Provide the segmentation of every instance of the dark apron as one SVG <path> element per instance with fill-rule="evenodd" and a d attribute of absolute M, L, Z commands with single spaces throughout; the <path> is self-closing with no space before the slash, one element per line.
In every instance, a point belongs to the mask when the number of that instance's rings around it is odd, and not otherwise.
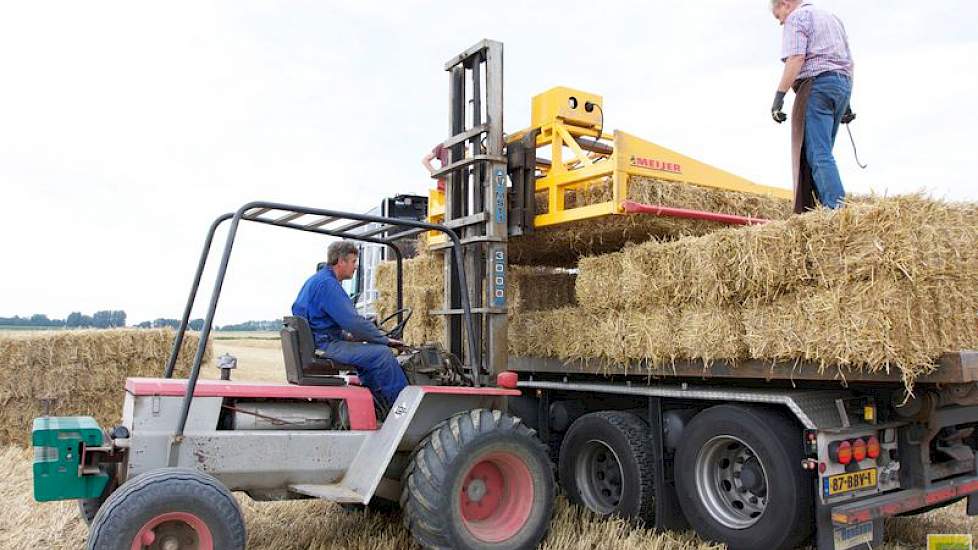
<path fill-rule="evenodd" d="M 793 106 L 791 118 L 791 142 L 794 194 L 794 212 L 799 214 L 816 208 L 817 204 L 816 193 L 810 168 L 807 162 L 804 148 L 805 130 L 805 118 L 808 102 L 814 82 L 813 78 L 797 80 L 793 86 L 796 97 Z"/>

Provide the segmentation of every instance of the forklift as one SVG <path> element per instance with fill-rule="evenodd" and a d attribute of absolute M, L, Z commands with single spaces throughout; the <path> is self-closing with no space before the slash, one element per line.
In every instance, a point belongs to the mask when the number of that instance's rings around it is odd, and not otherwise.
<path fill-rule="evenodd" d="M 252 202 L 217 218 L 208 230 L 174 344 L 161 378 L 131 378 L 126 381 L 121 424 L 102 428 L 91 417 L 39 417 L 33 423 L 35 500 L 42 501 L 77 499 L 84 518 L 91 523 L 88 549 L 234 550 L 246 548 L 246 525 L 232 491 L 242 491 L 255 500 L 318 499 L 365 506 L 376 499 L 397 502 L 403 510 L 404 524 L 423 547 L 497 549 L 534 548 L 546 534 L 554 511 L 555 485 L 547 448 L 521 419 L 507 413 L 507 398 L 520 396 L 515 375 L 506 371 L 506 322 L 507 160 L 503 153 L 502 98 L 502 44 L 484 40 L 446 63 L 452 86 L 449 148 L 457 161 L 446 167 L 448 220 L 439 224 L 401 216 L 362 214 L 268 202 Z M 302 318 L 286 318 L 282 333 L 287 385 L 200 378 L 202 363 L 239 226 L 245 221 L 383 246 L 397 265 L 398 311 L 380 324 L 393 337 L 401 332 L 413 313 L 402 307 L 402 243 L 424 232 L 436 232 L 444 238 L 449 349 L 410 349 L 399 358 L 410 381 L 384 418 L 378 416 L 371 393 L 351 373 L 356 369 L 316 355 L 309 326 Z M 188 379 L 174 378 L 174 369 L 217 229 L 228 222 L 229 229 Z M 472 100 L 472 128 L 465 130 L 467 87 Z"/>

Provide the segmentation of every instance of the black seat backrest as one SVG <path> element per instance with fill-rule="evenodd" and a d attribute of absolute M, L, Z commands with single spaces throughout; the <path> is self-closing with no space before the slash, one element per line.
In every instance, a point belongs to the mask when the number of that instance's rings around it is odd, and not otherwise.
<path fill-rule="evenodd" d="M 303 385 L 340 385 L 345 384 L 345 379 L 336 376 L 339 372 L 339 365 L 327 359 L 316 357 L 312 333 L 307 320 L 298 316 L 285 316 L 283 320 L 283 327 L 280 334 L 287 381 L 292 384 Z"/>

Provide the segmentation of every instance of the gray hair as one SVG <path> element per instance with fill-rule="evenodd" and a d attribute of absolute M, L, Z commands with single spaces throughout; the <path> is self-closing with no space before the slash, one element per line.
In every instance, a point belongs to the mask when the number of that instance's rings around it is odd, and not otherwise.
<path fill-rule="evenodd" d="M 327 249 L 327 265 L 334 266 L 338 263 L 340 259 L 344 259 L 350 254 L 359 255 L 358 246 L 353 241 L 345 240 L 331 242 Z"/>

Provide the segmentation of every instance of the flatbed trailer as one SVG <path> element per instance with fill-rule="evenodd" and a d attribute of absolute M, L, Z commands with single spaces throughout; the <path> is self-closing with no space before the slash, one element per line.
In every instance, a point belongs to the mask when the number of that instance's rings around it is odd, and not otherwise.
<path fill-rule="evenodd" d="M 808 362 L 773 363 L 769 361 L 722 362 L 678 361 L 666 368 L 651 369 L 641 364 L 617 364 L 605 361 L 563 361 L 551 358 L 510 358 L 508 368 L 518 373 L 524 396 L 510 400 L 511 411 L 529 423 L 552 451 L 561 485 L 572 500 L 599 513 L 613 512 L 642 517 L 659 529 L 694 529 L 702 535 L 725 542 L 732 548 L 791 548 L 813 535 L 818 550 L 874 547 L 882 543 L 885 518 L 922 513 L 967 498 L 967 514 L 978 515 L 978 353 L 962 351 L 945 354 L 931 373 L 919 377 L 910 396 L 898 372 L 876 373 L 819 366 Z M 757 483 L 757 472 L 726 471 L 739 461 L 761 465 L 763 483 Z M 623 480 L 620 486 L 606 487 L 594 472 L 607 470 L 611 461 L 612 476 Z M 763 523 L 774 500 L 780 496 L 779 521 Z M 650 498 L 627 499 L 628 487 L 647 487 Z M 652 443 L 635 445 L 636 437 Z M 623 433 L 622 422 L 632 426 Z"/>
<path fill-rule="evenodd" d="M 577 375 L 594 374 L 617 376 L 647 377 L 666 379 L 675 378 L 711 380 L 718 379 L 732 379 L 793 382 L 817 382 L 828 381 L 846 384 L 869 383 L 902 384 L 902 378 L 896 369 L 889 372 L 872 372 L 844 367 L 822 367 L 817 363 L 806 361 L 787 361 L 775 362 L 754 359 L 736 362 L 724 361 L 714 361 L 708 364 L 701 360 L 677 360 L 665 367 L 651 367 L 639 362 L 624 364 L 602 360 L 575 360 L 569 361 L 546 357 L 510 357 L 508 365 L 509 370 L 530 375 L 541 374 L 573 374 Z M 946 354 L 935 364 L 935 370 L 916 379 L 916 384 L 964 384 L 978 382 L 978 351 L 960 351 Z"/>

